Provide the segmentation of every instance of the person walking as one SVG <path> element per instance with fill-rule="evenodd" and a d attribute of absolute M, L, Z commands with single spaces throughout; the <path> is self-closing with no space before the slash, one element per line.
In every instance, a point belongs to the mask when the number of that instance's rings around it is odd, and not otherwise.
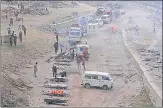
<path fill-rule="evenodd" d="M 77 61 L 78 69 L 80 69 L 81 68 L 80 63 L 81 63 L 81 59 L 79 55 L 75 56 L 77 57 Z"/>
<path fill-rule="evenodd" d="M 74 49 L 71 54 L 72 61 L 73 59 L 74 61 L 75 54 Z"/>
<path fill-rule="evenodd" d="M 58 49 L 58 42 L 55 42 L 54 46 L 55 50 L 55 53 L 57 53 Z"/>
<path fill-rule="evenodd" d="M 16 47 L 17 41 L 17 37 L 15 33 L 15 36 L 13 37 L 14 39 L 14 43 Z"/>
<path fill-rule="evenodd" d="M 59 38 L 58 40 L 58 34 L 56 34 L 56 40 L 58 43 Z"/>
<path fill-rule="evenodd" d="M 24 36 L 26 36 L 26 28 L 23 24 L 22 27 L 23 32 L 24 30 Z"/>
<path fill-rule="evenodd" d="M 82 65 L 85 71 L 85 60 L 83 56 L 82 61 Z"/>
<path fill-rule="evenodd" d="M 37 71 L 37 63 L 38 65 L 37 61 L 34 66 L 34 76 L 37 77 L 36 75 Z"/>
<path fill-rule="evenodd" d="M 10 24 L 8 25 L 13 26 L 13 18 L 10 18 Z"/>
<path fill-rule="evenodd" d="M 13 43 L 13 37 L 10 35 L 9 37 L 10 43 L 11 47 Z"/>
<path fill-rule="evenodd" d="M 54 76 L 56 79 L 57 73 L 57 67 L 53 65 L 52 70 L 53 74 L 53 78 Z"/>
<path fill-rule="evenodd" d="M 12 29 L 8 28 L 8 35 L 11 35 L 11 30 Z"/>
<path fill-rule="evenodd" d="M 21 32 L 20 30 L 19 35 L 20 42 L 22 42 L 22 30 Z"/>
<path fill-rule="evenodd" d="M 6 11 L 6 19 L 8 19 L 8 13 Z"/>
<path fill-rule="evenodd" d="M 14 32 L 14 30 L 11 35 L 13 38 L 15 33 Z"/>
<path fill-rule="evenodd" d="M 139 35 L 139 28 L 137 24 L 135 30 L 137 35 Z"/>
<path fill-rule="evenodd" d="M 18 30 L 22 30 L 21 24 L 20 26 L 19 24 Z"/>

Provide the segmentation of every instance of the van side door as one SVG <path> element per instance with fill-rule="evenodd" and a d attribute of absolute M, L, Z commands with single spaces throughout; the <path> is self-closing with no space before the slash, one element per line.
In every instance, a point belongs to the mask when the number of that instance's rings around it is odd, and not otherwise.
<path fill-rule="evenodd" d="M 91 86 L 94 86 L 99 87 L 100 85 L 100 76 L 94 75 L 92 75 L 92 80 L 91 78 L 92 81 Z"/>

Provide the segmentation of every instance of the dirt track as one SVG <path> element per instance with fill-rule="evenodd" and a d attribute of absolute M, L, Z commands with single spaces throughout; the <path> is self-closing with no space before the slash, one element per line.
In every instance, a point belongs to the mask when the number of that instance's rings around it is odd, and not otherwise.
<path fill-rule="evenodd" d="M 133 59 L 124 45 L 122 37 L 120 33 L 112 34 L 108 31 L 108 27 L 107 25 L 99 29 L 101 30 L 96 34 L 83 39 L 83 42 L 87 42 L 91 47 L 90 51 L 91 55 L 90 59 L 86 65 L 86 70 L 92 70 L 105 71 L 110 73 L 113 78 L 114 82 L 114 86 L 112 90 L 105 91 L 98 89 L 86 89 L 81 86 L 81 76 L 77 74 L 70 76 L 71 83 L 70 88 L 71 88 L 70 95 L 68 103 L 68 106 L 78 107 L 82 106 L 83 107 L 87 106 L 92 107 L 103 106 L 111 107 L 126 106 L 152 106 L 148 96 L 142 89 L 143 85 L 141 81 L 141 72 L 135 61 Z M 33 87 L 30 93 L 29 101 L 30 106 L 35 107 L 45 106 L 52 107 L 51 105 L 46 105 L 42 100 L 47 97 L 42 95 L 43 86 L 41 87 L 47 79 L 52 76 L 51 67 L 54 62 L 48 63 L 44 61 L 51 57 L 55 53 L 50 53 L 42 59 L 37 60 L 39 63 L 39 68 L 38 77 L 36 78 L 33 77 L 33 70 L 30 65 L 27 69 L 20 71 L 24 74 L 20 76 L 25 81 L 31 84 L 28 84 Z M 38 38 L 44 39 L 46 34 L 39 33 L 32 29 L 28 25 L 28 28 L 34 32 L 30 32 L 30 34 L 36 33 L 37 35 L 42 35 Z M 26 38 L 28 41 L 35 38 L 31 37 Z M 47 19 L 53 19 L 50 15 Z M 49 35 L 49 39 L 52 39 L 52 35 Z M 42 45 L 40 44 L 40 50 Z M 42 20 L 45 18 L 43 16 Z M 48 41 L 46 42 L 51 44 Z M 76 65 L 73 66 L 76 68 Z M 83 70 L 80 71 L 83 72 Z M 79 73 L 79 71 L 76 72 Z"/>
<path fill-rule="evenodd" d="M 114 86 L 112 90 L 106 91 L 101 90 L 92 88 L 93 89 L 86 89 L 81 86 L 81 76 L 79 75 L 74 75 L 73 78 L 72 87 L 72 91 L 70 97 L 69 106 L 73 106 L 78 107 L 80 106 L 85 107 L 87 106 L 92 107 L 97 107 L 99 106 L 106 107 L 131 106 L 137 105 L 135 103 L 140 104 L 134 100 L 136 95 L 137 95 L 141 92 L 143 85 L 140 80 L 141 72 L 135 61 L 133 59 L 124 45 L 122 37 L 120 33 L 114 34 L 109 33 L 108 28 L 106 25 L 105 27 L 101 28 L 98 34 L 92 36 L 88 38 L 90 39 L 85 39 L 91 47 L 91 57 L 88 62 L 86 66 L 86 70 L 93 70 L 109 72 L 113 78 L 114 82 Z M 146 105 L 150 103 L 146 100 L 141 100 L 143 101 L 147 101 Z M 145 93 L 141 95 L 145 96 Z"/>

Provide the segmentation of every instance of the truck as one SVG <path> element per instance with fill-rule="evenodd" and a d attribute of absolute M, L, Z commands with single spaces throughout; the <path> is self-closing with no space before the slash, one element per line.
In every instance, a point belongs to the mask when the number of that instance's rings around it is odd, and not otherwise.
<path fill-rule="evenodd" d="M 71 45 L 81 42 L 82 33 L 80 27 L 71 27 L 68 34 L 68 39 L 69 37 L 68 41 L 70 45 Z"/>

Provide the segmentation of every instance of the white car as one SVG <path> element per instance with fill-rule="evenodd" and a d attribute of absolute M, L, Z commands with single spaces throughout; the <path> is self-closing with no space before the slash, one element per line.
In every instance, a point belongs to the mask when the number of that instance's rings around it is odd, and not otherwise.
<path fill-rule="evenodd" d="M 109 24 L 111 21 L 110 15 L 102 15 L 101 17 L 101 21 L 102 20 L 104 24 Z"/>
<path fill-rule="evenodd" d="M 105 72 L 91 71 L 85 71 L 84 76 L 83 74 L 82 84 L 80 85 L 82 85 L 86 88 L 95 87 L 99 87 L 104 89 L 105 90 L 106 90 L 113 87 L 113 81 L 110 75 L 108 74 L 110 73 Z"/>
<path fill-rule="evenodd" d="M 102 20 L 100 19 L 96 19 L 95 22 L 98 23 L 98 26 L 101 27 L 104 25 Z"/>

